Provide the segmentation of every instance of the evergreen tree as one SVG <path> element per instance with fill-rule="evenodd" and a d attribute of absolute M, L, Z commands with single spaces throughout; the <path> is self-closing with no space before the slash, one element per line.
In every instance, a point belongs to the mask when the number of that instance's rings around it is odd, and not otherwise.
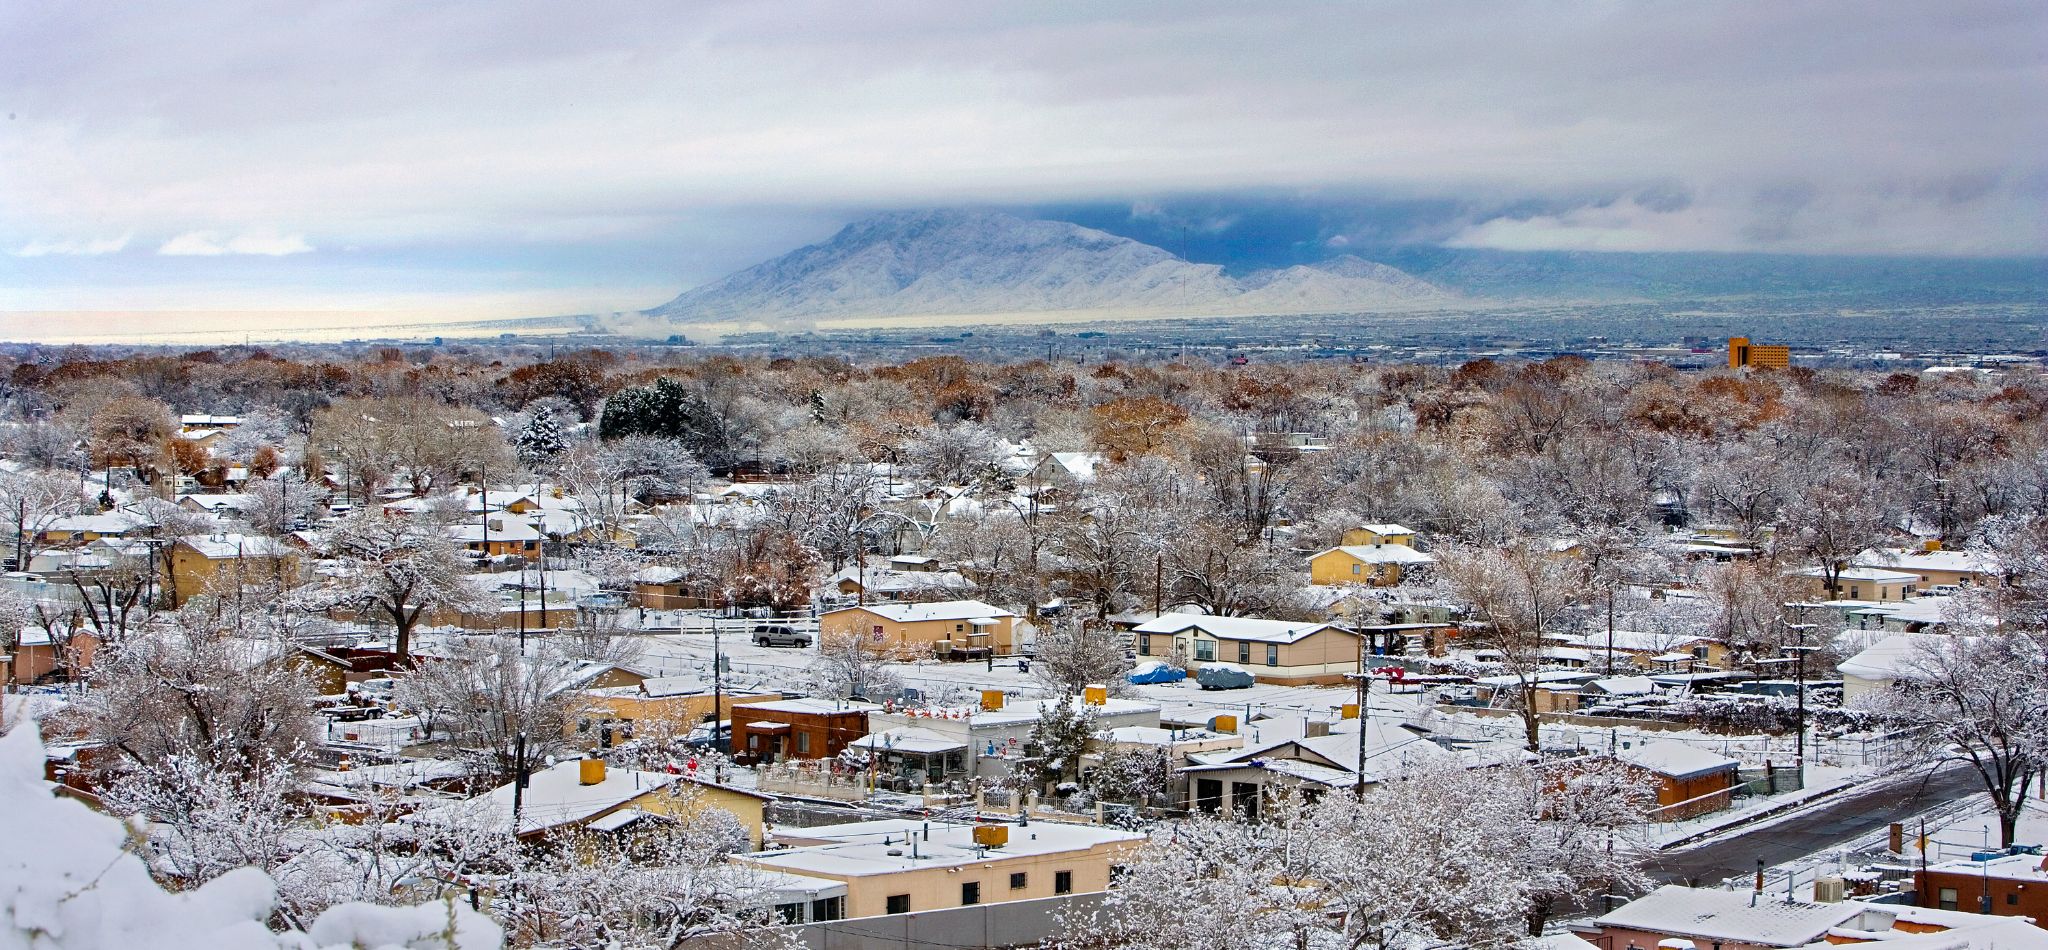
<path fill-rule="evenodd" d="M 560 425 L 551 409 L 544 404 L 536 407 L 528 422 L 515 440 L 515 447 L 521 461 L 529 467 L 537 470 L 548 463 L 567 447 Z"/>
<path fill-rule="evenodd" d="M 1094 731 L 1095 721 L 1094 710 L 1075 696 L 1046 702 L 1024 745 L 1023 751 L 1039 785 L 1060 783 L 1078 776 L 1083 752 Z"/>

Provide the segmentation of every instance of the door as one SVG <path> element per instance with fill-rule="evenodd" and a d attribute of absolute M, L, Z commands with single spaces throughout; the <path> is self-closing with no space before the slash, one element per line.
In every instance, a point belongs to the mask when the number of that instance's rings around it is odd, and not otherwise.
<path fill-rule="evenodd" d="M 1211 779 L 1197 779 L 1196 784 L 1195 809 L 1212 813 L 1219 811 L 1222 806 L 1223 784 L 1221 780 Z"/>

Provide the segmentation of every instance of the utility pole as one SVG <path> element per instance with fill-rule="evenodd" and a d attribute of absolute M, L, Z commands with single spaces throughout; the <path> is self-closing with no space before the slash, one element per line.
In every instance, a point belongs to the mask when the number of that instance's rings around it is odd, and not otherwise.
<path fill-rule="evenodd" d="M 527 737 L 523 730 L 517 734 L 515 744 L 515 776 L 513 796 L 513 833 L 516 841 L 519 832 L 523 808 L 523 793 L 527 783 L 526 747 Z"/>
<path fill-rule="evenodd" d="M 712 725 L 712 748 L 718 748 L 720 739 L 720 726 L 724 722 L 723 709 L 722 673 L 723 663 L 720 629 L 718 619 L 714 618 L 713 623 L 714 650 L 713 663 L 714 693 L 714 705 Z M 726 744 L 723 753 L 727 755 L 732 754 L 730 733 L 723 738 Z"/>
<path fill-rule="evenodd" d="M 1370 676 L 1367 666 L 1366 639 L 1360 635 L 1358 669 L 1356 674 L 1357 690 L 1356 700 L 1358 707 L 1357 723 L 1358 735 L 1357 745 L 1358 761 L 1354 791 L 1356 795 L 1363 796 L 1367 782 L 1366 771 L 1368 752 L 1367 730 L 1369 717 L 1368 707 Z"/>
<path fill-rule="evenodd" d="M 1788 624 L 1788 629 L 1795 631 L 1798 638 L 1798 644 L 1784 648 L 1794 654 L 1797 711 L 1796 716 L 1795 765 L 1801 770 L 1800 777 L 1803 784 L 1804 774 L 1807 721 L 1805 682 L 1805 659 L 1807 654 L 1817 648 L 1804 645 L 1805 633 L 1813 624 Z"/>

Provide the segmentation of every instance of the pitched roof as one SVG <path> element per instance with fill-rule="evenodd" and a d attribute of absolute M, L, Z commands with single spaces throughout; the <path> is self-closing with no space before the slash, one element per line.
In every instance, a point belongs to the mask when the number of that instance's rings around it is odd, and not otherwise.
<path fill-rule="evenodd" d="M 1652 741 L 1616 751 L 1615 757 L 1622 762 L 1660 774 L 1680 779 L 1740 768 L 1738 760 L 1673 741 Z"/>
<path fill-rule="evenodd" d="M 1328 554 L 1334 551 L 1341 552 L 1366 563 L 1381 564 L 1424 564 L 1436 562 L 1434 557 L 1405 545 L 1391 544 L 1373 545 L 1348 545 L 1336 547 L 1317 555 Z"/>
<path fill-rule="evenodd" d="M 1296 643 L 1324 629 L 1351 636 L 1351 631 L 1329 623 L 1285 621 L 1242 617 L 1221 617 L 1199 614 L 1169 613 L 1137 626 L 1135 632 L 1150 634 L 1172 634 L 1191 629 L 1198 630 L 1218 639 L 1287 644 Z"/>
<path fill-rule="evenodd" d="M 864 610 L 898 623 L 909 623 L 933 621 L 956 621 L 976 619 L 1014 617 L 1012 613 L 979 601 L 968 600 L 925 603 L 878 604 L 844 608 L 827 613 L 834 614 L 855 610 Z"/>

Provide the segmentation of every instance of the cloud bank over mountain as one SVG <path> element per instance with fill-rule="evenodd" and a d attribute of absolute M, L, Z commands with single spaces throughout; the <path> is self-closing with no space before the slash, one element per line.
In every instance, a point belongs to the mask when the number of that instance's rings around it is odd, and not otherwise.
<path fill-rule="evenodd" d="M 1066 222 L 1026 219 L 998 212 L 949 210 L 879 215 L 848 225 L 828 241 L 804 247 L 685 293 L 648 314 L 683 323 L 750 321 L 780 323 L 842 318 L 1080 312 L 1108 315 L 1238 315 L 1434 309 L 1461 303 L 1458 296 L 1390 267 L 1347 256 L 1324 263 L 1255 272 L 1241 279 L 1227 276 L 1219 265 L 1192 263 L 1154 246 Z"/>

